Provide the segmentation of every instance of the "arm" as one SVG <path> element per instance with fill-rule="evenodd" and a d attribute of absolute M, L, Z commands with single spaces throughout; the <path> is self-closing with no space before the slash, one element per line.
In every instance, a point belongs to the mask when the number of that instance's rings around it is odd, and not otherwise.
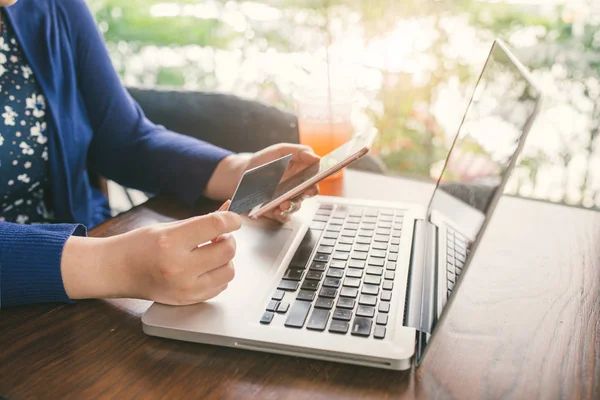
<path fill-rule="evenodd" d="M 188 204 L 194 203 L 204 192 L 206 185 L 218 164 L 232 153 L 194 138 L 172 132 L 150 122 L 123 87 L 113 67 L 103 40 L 85 3 L 81 0 L 71 0 L 62 4 L 68 16 L 76 67 L 78 83 L 94 134 L 89 151 L 89 161 L 90 169 L 123 185 L 149 192 L 164 192 L 173 194 Z"/>

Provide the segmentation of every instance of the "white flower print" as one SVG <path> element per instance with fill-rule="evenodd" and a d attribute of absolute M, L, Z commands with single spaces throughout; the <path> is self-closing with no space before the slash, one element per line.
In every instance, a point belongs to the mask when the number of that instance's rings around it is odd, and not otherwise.
<path fill-rule="evenodd" d="M 26 155 L 32 155 L 34 154 L 34 150 L 25 142 L 21 142 L 19 146 L 22 150 L 22 153 Z"/>
<path fill-rule="evenodd" d="M 0 133 L 0 146 L 2 146 L 4 142 L 4 139 L 2 135 Z"/>
<path fill-rule="evenodd" d="M 45 111 L 45 98 L 41 95 L 36 95 L 35 93 L 30 97 L 26 99 L 26 109 L 32 109 L 34 117 L 38 118 L 42 118 L 45 114 L 44 109 Z"/>
<path fill-rule="evenodd" d="M 25 79 L 28 79 L 32 74 L 33 73 L 30 67 L 28 66 L 21 66 L 21 68 L 22 74 Z"/>
<path fill-rule="evenodd" d="M 6 71 L 6 69 L 2 66 L 4 65 L 0 64 L 0 76 L 2 76 Z M 1 56 L 2 56 L 1 52 L 0 55 Z"/>
<path fill-rule="evenodd" d="M 18 215 L 18 217 L 16 219 L 16 223 L 21 224 L 25 224 L 29 219 L 30 218 L 26 215 Z"/>
<path fill-rule="evenodd" d="M 9 106 L 4 106 L 5 112 L 1 115 L 3 116 L 5 125 L 12 126 L 16 125 L 15 124 L 15 117 L 19 115 Z"/>
<path fill-rule="evenodd" d="M 30 161 L 28 161 L 24 163 L 24 167 L 25 169 L 29 169 L 31 166 L 32 165 Z"/>
<path fill-rule="evenodd" d="M 7 51 L 11 50 L 10 49 L 8 43 L 6 43 L 3 37 L 0 37 L 0 50 Z"/>
<path fill-rule="evenodd" d="M 33 136 L 39 136 L 43 134 L 45 132 L 46 128 L 46 122 L 42 122 L 40 125 L 40 122 L 36 122 L 36 124 L 30 128 L 30 135 Z"/>
<path fill-rule="evenodd" d="M 10 57 L 10 61 L 13 63 L 17 63 L 18 59 L 15 55 L 13 55 Z"/>
<path fill-rule="evenodd" d="M 40 135 L 37 139 L 37 141 L 38 143 L 43 145 L 44 144 L 47 142 L 47 137 L 43 135 Z"/>
<path fill-rule="evenodd" d="M 43 151 L 41 156 L 44 161 L 48 161 L 48 154 L 47 149 L 43 149 L 45 150 Z"/>
<path fill-rule="evenodd" d="M 19 176 L 18 174 L 17 180 L 18 180 L 25 183 L 29 183 L 30 181 L 30 179 L 28 175 L 26 174 L 20 174 Z"/>

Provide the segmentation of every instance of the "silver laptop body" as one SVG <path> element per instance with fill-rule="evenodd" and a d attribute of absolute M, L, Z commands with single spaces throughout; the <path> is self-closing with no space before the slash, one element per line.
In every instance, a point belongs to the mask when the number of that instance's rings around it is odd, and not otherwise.
<path fill-rule="evenodd" d="M 439 181 L 428 205 L 350 199 L 319 196 L 304 203 L 302 209 L 283 227 L 269 221 L 245 219 L 243 228 L 235 233 L 238 249 L 235 259 L 236 275 L 226 291 L 213 300 L 192 306 L 176 307 L 154 303 L 142 317 L 144 332 L 153 336 L 389 369 L 403 370 L 420 361 L 439 321 L 447 312 L 496 205 L 540 107 L 541 95 L 526 70 L 498 39 L 494 44 L 442 170 Z"/>

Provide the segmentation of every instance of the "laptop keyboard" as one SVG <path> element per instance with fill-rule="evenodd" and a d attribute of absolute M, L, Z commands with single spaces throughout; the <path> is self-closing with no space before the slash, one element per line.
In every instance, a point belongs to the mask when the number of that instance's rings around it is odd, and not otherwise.
<path fill-rule="evenodd" d="M 310 226 L 260 320 L 261 324 L 270 324 L 276 314 L 286 314 L 284 325 L 289 328 L 313 330 L 369 338 L 384 339 L 394 284 L 403 219 L 403 212 L 399 210 L 370 208 L 328 204 L 322 204 L 316 213 Z"/>
<path fill-rule="evenodd" d="M 462 272 L 467 256 L 469 253 L 469 242 L 464 236 L 448 227 L 447 231 L 447 296 L 450 297 L 454 288 L 454 286 Z"/>

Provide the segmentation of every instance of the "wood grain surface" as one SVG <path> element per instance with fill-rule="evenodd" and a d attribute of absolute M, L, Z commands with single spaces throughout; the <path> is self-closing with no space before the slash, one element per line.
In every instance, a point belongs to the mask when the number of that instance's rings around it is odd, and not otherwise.
<path fill-rule="evenodd" d="M 127 299 L 82 301 L 72 305 L 49 304 L 8 309 L 0 311 L 0 395 L 8 399 L 226 399 L 258 398 L 263 399 L 478 398 L 554 399 L 600 398 L 600 215 L 595 212 L 512 198 L 503 198 L 451 308 L 437 328 L 423 363 L 419 368 L 404 372 L 388 371 L 148 337 L 142 331 L 140 318 L 151 302 Z M 347 171 L 343 181 L 323 184 L 322 191 L 343 196 L 408 201 L 427 201 L 432 186 L 416 182 Z M 215 209 L 219 204 L 205 203 L 191 211 L 170 198 L 157 198 L 92 230 L 89 234 L 99 237 L 114 235 L 148 224 L 181 218 Z"/>

